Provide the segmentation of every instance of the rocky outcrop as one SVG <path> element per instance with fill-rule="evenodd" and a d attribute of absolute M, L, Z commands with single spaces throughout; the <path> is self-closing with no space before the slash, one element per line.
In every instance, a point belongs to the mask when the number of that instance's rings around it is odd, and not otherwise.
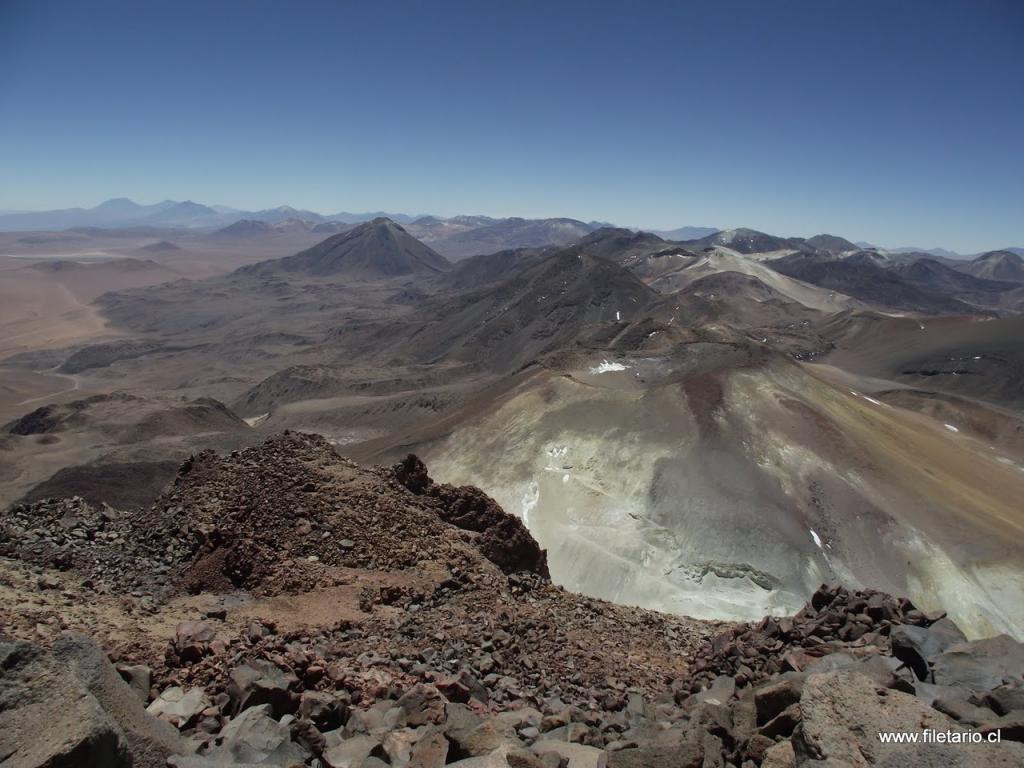
<path fill-rule="evenodd" d="M 915 633 L 934 638 L 948 638 L 951 625 L 959 640 L 965 638 L 942 614 L 927 614 L 917 610 L 909 600 L 890 596 L 873 590 L 850 591 L 836 584 L 830 587 L 822 585 L 803 608 L 792 617 L 766 617 L 756 624 L 742 623 L 732 626 L 703 645 L 691 660 L 694 674 L 690 684 L 691 690 L 699 690 L 720 675 L 734 676 L 740 685 L 759 682 L 769 676 L 788 671 L 801 672 L 817 659 L 848 647 L 873 648 L 888 654 L 897 639 Z"/>
<path fill-rule="evenodd" d="M 172 484 L 152 508 L 126 513 L 78 499 L 48 499 L 0 512 L 0 554 L 82 574 L 99 592 L 141 592 L 156 601 L 174 592 L 247 588 L 266 593 L 315 590 L 329 567 L 360 567 L 381 570 L 408 568 L 423 560 L 451 562 L 470 572 L 490 562 L 507 574 L 524 571 L 548 578 L 546 555 L 521 522 L 476 488 L 434 484 L 419 463 L 426 484 L 418 492 L 416 482 L 399 482 L 391 468 L 364 469 L 343 458 L 322 437 L 286 432 L 252 448 L 222 457 L 209 450 L 190 457 L 182 466 Z"/>
<path fill-rule="evenodd" d="M 0 762 L 13 768 L 44 766 L 55 768 L 156 768 L 165 765 L 168 756 L 186 751 L 185 743 L 173 727 L 147 715 L 139 698 L 120 677 L 99 648 L 89 639 L 79 635 L 66 634 L 59 637 L 50 651 L 25 643 L 0 641 Z"/>
<path fill-rule="evenodd" d="M 519 518 L 504 511 L 492 498 L 476 487 L 433 483 L 422 460 L 411 454 L 393 468 L 396 479 L 412 493 L 438 501 L 438 513 L 442 519 L 460 528 L 480 533 L 478 544 L 484 555 L 506 572 L 530 571 L 549 579 L 546 553 L 539 545 Z"/>

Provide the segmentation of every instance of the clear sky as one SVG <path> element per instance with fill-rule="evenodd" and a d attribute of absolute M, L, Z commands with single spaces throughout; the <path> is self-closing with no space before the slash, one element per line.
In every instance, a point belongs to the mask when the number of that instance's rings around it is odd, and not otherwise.
<path fill-rule="evenodd" d="M 253 209 L 288 204 L 324 212 L 382 210 L 412 213 L 566 216 L 657 228 L 685 225 L 747 226 L 789 236 L 827 232 L 886 245 L 942 246 L 967 252 L 1024 243 L 1024 3 L 1014 0 L 806 0 L 719 0 L 715 2 L 426 1 L 320 2 L 203 1 L 63 2 L 0 0 L 0 210 L 92 206 L 106 198 L 125 195 L 146 204 L 170 197 Z"/>

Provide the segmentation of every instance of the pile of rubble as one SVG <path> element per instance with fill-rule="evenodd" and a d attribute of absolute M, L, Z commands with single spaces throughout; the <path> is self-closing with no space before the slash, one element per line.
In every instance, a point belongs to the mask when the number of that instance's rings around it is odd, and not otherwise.
<path fill-rule="evenodd" d="M 145 515 L 125 513 L 107 506 L 97 507 L 78 497 L 60 499 L 48 499 L 33 503 L 15 505 L 0 514 L 0 555 L 45 567 L 78 574 L 85 588 L 101 594 L 132 594 L 154 598 L 168 592 L 174 571 L 190 558 L 194 549 L 179 533 L 171 521 Z"/>
<path fill-rule="evenodd" d="M 804 608 L 792 617 L 766 617 L 756 624 L 742 623 L 732 626 L 701 646 L 691 661 L 691 690 L 698 691 L 720 675 L 734 676 L 739 684 L 756 683 L 769 676 L 786 671 L 801 671 L 816 659 L 846 648 L 872 648 L 887 653 L 893 627 L 899 625 L 929 626 L 944 615 L 919 612 L 907 599 L 894 597 L 872 590 L 850 591 L 838 585 L 818 589 Z"/>
<path fill-rule="evenodd" d="M 516 516 L 508 515 L 480 489 L 434 484 L 415 456 L 395 467 L 363 468 L 341 457 L 321 436 L 285 432 L 256 447 L 222 456 L 208 450 L 185 461 L 174 482 L 151 509 L 128 513 L 94 508 L 79 498 L 47 500 L 13 507 L 0 514 L 0 555 L 81 574 L 97 592 L 140 594 L 160 600 L 177 591 L 218 591 L 243 588 L 262 594 L 313 590 L 330 583 L 332 567 L 401 570 L 429 560 L 455 565 L 464 571 L 479 570 L 481 560 L 490 560 L 507 572 L 528 571 L 547 577 L 546 555 Z"/>
<path fill-rule="evenodd" d="M 434 486 L 424 471 L 414 493 L 403 482 L 403 467 L 364 469 L 340 456 L 323 437 L 286 432 L 255 448 L 222 457 L 208 451 L 187 463 L 152 515 L 177 520 L 181 534 L 196 543 L 195 557 L 180 579 L 190 591 L 243 587 L 262 594 L 315 589 L 330 578 L 325 569 L 341 567 L 389 571 L 412 568 L 427 560 L 447 563 L 466 571 L 479 571 L 484 560 L 491 559 L 505 571 L 528 570 L 547 576 L 544 553 L 518 519 L 503 512 L 497 504 L 476 489 Z M 459 526 L 450 510 L 472 505 L 497 510 L 483 525 Z M 498 531 L 504 540 L 517 542 L 514 550 L 493 546 Z M 432 492 L 438 488 L 449 491 L 442 496 Z M 407 463 L 414 466 L 419 461 L 411 456 Z"/>
<path fill-rule="evenodd" d="M 0 700 L 0 753 L 24 758 L 17 765 L 45 765 L 33 755 L 54 754 L 52 733 L 32 727 L 42 712 L 51 712 L 58 694 L 74 700 L 61 749 L 82 759 L 73 765 L 127 765 L 138 750 L 161 750 L 169 765 L 197 768 L 256 765 L 340 768 L 482 768 L 611 768 L 735 766 L 749 768 L 896 765 L 1019 766 L 1024 762 L 1024 646 L 1007 637 L 968 642 L 946 618 L 926 626 L 892 624 L 887 645 L 854 641 L 805 660 L 804 667 L 766 675 L 757 682 L 721 674 L 692 694 L 685 666 L 671 666 L 671 644 L 664 641 L 644 664 L 627 664 L 643 645 L 643 631 L 662 629 L 656 614 L 645 627 L 640 610 L 633 626 L 623 626 L 613 607 L 594 602 L 586 612 L 598 641 L 581 654 L 558 651 L 570 638 L 544 643 L 544 635 L 560 629 L 538 619 L 528 631 L 501 606 L 495 625 L 480 624 L 475 647 L 457 634 L 455 620 L 428 629 L 373 613 L 360 625 L 307 632 L 279 632 L 271 623 L 255 621 L 234 637 L 220 615 L 180 623 L 162 664 L 154 668 L 123 657 L 115 667 L 123 681 L 117 697 L 111 695 L 113 668 L 90 651 L 91 666 L 106 668 L 101 710 L 62 690 L 84 685 L 81 664 L 67 664 L 67 648 L 83 649 L 85 640 L 62 635 L 49 662 L 44 651 L 23 645 L 4 648 L 0 689 L 15 693 Z M 881 742 L 879 732 L 924 733 L 955 734 L 942 742 L 909 744 Z M 546 606 L 565 628 L 583 629 L 569 594 L 563 604 Z M 616 654 L 612 631 L 624 633 L 629 652 Z M 949 740 L 972 732 L 986 741 L 973 744 Z M 531 591 L 507 600 L 549 602 Z M 24 659 L 46 666 L 44 673 L 25 667 Z"/>

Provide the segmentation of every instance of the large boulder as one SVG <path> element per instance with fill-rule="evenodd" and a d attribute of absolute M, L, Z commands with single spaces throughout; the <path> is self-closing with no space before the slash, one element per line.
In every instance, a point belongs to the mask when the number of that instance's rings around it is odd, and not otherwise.
<path fill-rule="evenodd" d="M 299 702 L 298 697 L 291 690 L 298 682 L 298 678 L 292 672 L 284 670 L 267 660 L 256 659 L 237 666 L 231 670 L 227 692 L 230 698 L 233 712 L 238 712 L 254 706 L 269 704 L 273 715 L 277 717 L 296 712 Z"/>
<path fill-rule="evenodd" d="M 329 768 L 361 768 L 374 753 L 383 753 L 382 741 L 378 737 L 367 735 L 359 735 L 344 740 L 325 751 L 322 757 L 323 764 Z"/>
<path fill-rule="evenodd" d="M 403 461 L 393 467 L 394 477 L 412 493 L 434 499 L 439 517 L 462 529 L 478 532 L 477 544 L 482 554 L 507 573 L 524 570 L 536 573 L 546 579 L 550 578 L 546 554 L 519 518 L 504 511 L 497 502 L 478 488 L 469 486 L 456 487 L 446 484 L 433 483 L 422 460 L 410 453 Z"/>
<path fill-rule="evenodd" d="M 1005 634 L 996 637 L 953 645 L 933 660 L 934 682 L 939 685 L 959 686 L 981 694 L 1007 684 L 1019 684 L 1024 676 L 1024 645 Z"/>
<path fill-rule="evenodd" d="M 880 687 L 869 678 L 854 672 L 830 672 L 810 675 L 805 682 L 800 702 L 802 722 L 793 739 L 798 766 L 810 760 L 824 761 L 831 768 L 858 768 L 875 765 L 898 766 L 905 768 L 932 766 L 956 766 L 960 768 L 1009 768 L 1024 765 L 1024 747 L 1018 744 L 971 744 L 925 743 L 921 741 L 925 730 L 966 734 L 966 730 L 954 721 L 908 694 Z M 919 743 L 881 743 L 880 733 L 915 734 Z"/>
<path fill-rule="evenodd" d="M 946 617 L 929 626 L 924 627 L 909 625 L 898 625 L 891 631 L 892 654 L 913 670 L 918 679 L 927 681 L 930 677 L 930 663 L 933 659 L 953 645 L 966 642 L 966 638 L 956 625 Z"/>
<path fill-rule="evenodd" d="M 185 744 L 173 727 L 148 715 L 140 698 L 124 681 L 99 647 L 85 636 L 67 633 L 58 637 L 50 651 L 25 643 L 0 642 L 0 762 L 12 768 L 164 768 L 168 756 L 185 752 Z"/>
<path fill-rule="evenodd" d="M 210 706 L 210 702 L 202 688 L 193 688 L 187 691 L 179 687 L 175 686 L 165 690 L 147 707 L 147 711 L 153 715 L 169 722 L 180 729 L 184 729 L 194 723 L 204 709 Z"/>
<path fill-rule="evenodd" d="M 200 756 L 174 757 L 167 763 L 175 768 L 240 768 L 247 766 L 276 766 L 280 768 L 301 768 L 305 763 L 305 756 L 300 748 L 292 741 L 289 727 L 271 718 L 269 705 L 262 705 L 247 709 L 229 722 L 223 729 L 218 738 L 219 746 Z"/>
<path fill-rule="evenodd" d="M 594 747 L 568 742 L 546 739 L 536 742 L 533 746 L 533 751 L 539 755 L 549 752 L 553 752 L 568 761 L 568 768 L 607 768 L 607 753 Z"/>

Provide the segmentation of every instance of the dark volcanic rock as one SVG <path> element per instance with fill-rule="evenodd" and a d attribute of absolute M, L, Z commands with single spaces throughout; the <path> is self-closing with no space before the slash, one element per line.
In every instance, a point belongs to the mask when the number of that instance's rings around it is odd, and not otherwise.
<path fill-rule="evenodd" d="M 891 640 L 894 656 L 908 665 L 921 680 L 928 680 L 930 676 L 930 664 L 933 659 L 952 645 L 966 641 L 966 636 L 947 618 L 939 621 L 929 627 L 920 627 L 905 625 L 894 628 L 891 634 Z"/>
<path fill-rule="evenodd" d="M 185 746 L 172 726 L 147 716 L 138 697 L 121 678 L 97 646 L 82 635 L 60 635 L 51 652 L 23 643 L 0 642 L 0 755 L 5 765 L 80 768 L 156 768 L 164 766 L 168 755 L 185 752 Z"/>
<path fill-rule="evenodd" d="M 940 685 L 961 686 L 975 693 L 985 693 L 1009 683 L 1019 685 L 1024 681 L 1024 645 L 1004 634 L 996 637 L 953 645 L 933 660 L 933 673 L 935 682 Z"/>
<path fill-rule="evenodd" d="M 507 572 L 530 571 L 549 579 L 546 555 L 520 519 L 507 513 L 490 497 L 478 488 L 467 486 L 456 487 L 446 484 L 437 484 L 432 481 L 423 462 L 411 454 L 394 467 L 395 478 L 413 493 L 437 500 L 439 516 L 446 521 L 464 529 L 480 533 L 478 544 L 486 557 Z"/>

